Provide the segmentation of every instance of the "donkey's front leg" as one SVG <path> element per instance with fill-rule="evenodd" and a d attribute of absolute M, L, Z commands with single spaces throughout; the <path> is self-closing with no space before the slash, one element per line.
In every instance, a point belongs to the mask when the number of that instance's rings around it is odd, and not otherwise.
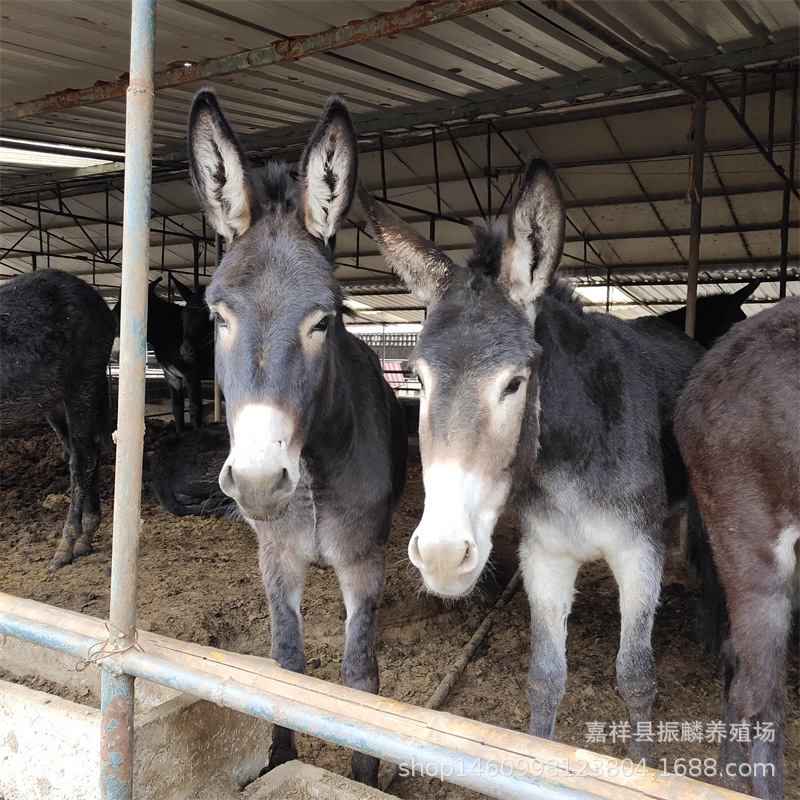
<path fill-rule="evenodd" d="M 621 620 L 620 647 L 616 661 L 617 679 L 620 692 L 628 707 L 632 729 L 632 737 L 628 754 L 635 763 L 645 759 L 648 766 L 657 767 L 658 753 L 651 730 L 651 708 L 656 692 L 656 673 L 651 641 L 652 628 L 660 593 L 664 556 L 664 550 L 659 531 L 653 531 L 649 538 L 642 537 L 628 547 L 608 554 L 607 559 L 619 587 Z"/>
<path fill-rule="evenodd" d="M 527 694 L 531 710 L 530 735 L 548 739 L 553 738 L 558 707 L 564 694 L 567 675 L 566 652 L 566 626 L 574 594 L 574 585 L 580 563 L 571 556 L 551 553 L 537 544 L 523 542 L 519 551 L 524 583 L 530 604 L 531 616 L 531 656 L 529 665 Z"/>
<path fill-rule="evenodd" d="M 268 541 L 260 534 L 259 561 L 269 606 L 271 634 L 271 656 L 282 668 L 300 673 L 305 673 L 306 661 L 302 638 L 301 602 L 308 564 L 272 542 Z M 277 725 L 273 727 L 273 735 L 267 771 L 297 758 L 297 750 L 293 731 Z"/>
<path fill-rule="evenodd" d="M 345 646 L 341 672 L 343 685 L 376 694 L 379 690 L 379 675 L 375 647 L 377 615 L 383 592 L 385 565 L 385 549 L 377 544 L 369 554 L 337 566 L 336 571 L 341 586 L 347 614 Z M 351 760 L 353 775 L 356 780 L 367 785 L 377 787 L 379 764 L 378 758 L 354 751 Z"/>

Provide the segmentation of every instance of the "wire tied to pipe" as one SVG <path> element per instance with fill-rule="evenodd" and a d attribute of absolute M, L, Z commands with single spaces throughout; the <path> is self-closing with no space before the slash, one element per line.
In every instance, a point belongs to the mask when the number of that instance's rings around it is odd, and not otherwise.
<path fill-rule="evenodd" d="M 105 627 L 109 635 L 106 640 L 96 643 L 89 648 L 86 659 L 77 662 L 75 668 L 76 672 L 82 672 L 91 664 L 95 664 L 106 658 L 117 655 L 135 649 L 145 652 L 138 640 L 139 636 L 138 631 L 134 630 L 132 637 L 127 636 L 124 632 L 118 629 L 109 622 L 105 622 Z M 127 639 L 131 642 L 122 646 L 113 646 L 117 643 L 124 643 Z"/>

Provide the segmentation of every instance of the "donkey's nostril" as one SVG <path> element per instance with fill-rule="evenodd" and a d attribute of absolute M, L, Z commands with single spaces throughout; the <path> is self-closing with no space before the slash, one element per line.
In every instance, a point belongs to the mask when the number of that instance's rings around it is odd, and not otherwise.
<path fill-rule="evenodd" d="M 478 565 L 478 553 L 476 545 L 466 541 L 464 543 L 465 550 L 463 558 L 458 567 L 458 572 L 463 573 L 472 571 Z"/>
<path fill-rule="evenodd" d="M 410 540 L 408 549 L 411 563 L 420 568 L 423 563 L 418 544 L 418 536 L 415 534 Z"/>
<path fill-rule="evenodd" d="M 292 487 L 291 484 L 291 479 L 287 470 L 284 468 L 275 486 L 275 492 L 285 493 L 290 491 Z"/>
<path fill-rule="evenodd" d="M 220 487 L 225 494 L 235 499 L 236 487 L 232 467 L 229 463 L 224 464 L 219 476 L 219 483 Z"/>

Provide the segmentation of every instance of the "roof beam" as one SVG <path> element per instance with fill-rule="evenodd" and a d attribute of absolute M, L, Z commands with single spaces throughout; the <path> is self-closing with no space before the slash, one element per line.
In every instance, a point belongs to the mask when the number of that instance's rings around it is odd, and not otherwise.
<path fill-rule="evenodd" d="M 506 92 L 452 106 L 427 106 L 410 112 L 353 121 L 356 132 L 362 138 L 381 131 L 391 148 L 406 144 L 385 131 L 405 130 L 420 134 L 422 125 L 427 133 L 433 126 L 456 123 L 459 139 L 463 135 L 474 135 L 467 127 L 480 117 L 495 117 L 523 108 L 538 109 L 542 104 L 571 103 L 577 99 L 610 94 L 659 81 L 659 76 L 649 68 L 636 72 L 588 80 L 580 83 L 525 91 L 518 93 Z M 796 40 L 772 45 L 710 56 L 685 62 L 675 67 L 681 74 L 691 76 L 723 70 L 739 69 L 751 65 L 796 60 L 800 57 Z M 493 120 L 504 129 L 532 126 L 542 114 L 552 124 L 579 119 L 602 117 L 614 112 L 601 101 L 586 100 L 578 107 L 555 107 Z M 247 153 L 281 150 L 287 160 L 295 151 L 300 153 L 312 129 L 293 131 L 287 142 L 287 130 L 239 137 Z M 74 180 L 107 179 L 122 173 L 123 164 L 109 163 L 101 166 L 59 170 L 35 176 L 36 185 L 46 185 Z M 632 104 L 630 98 L 616 97 L 621 114 L 662 107 L 677 102 L 662 90 L 662 96 L 654 102 L 652 98 Z M 167 169 L 173 165 L 178 176 L 185 172 L 184 163 L 187 157 L 184 147 L 171 152 L 154 154 L 154 168 Z M 28 190 L 34 177 L 27 175 L 21 178 L 7 179 L 0 188 L 0 194 L 7 198 L 13 197 L 16 190 Z M 159 174 L 154 171 L 153 182 L 170 177 L 171 173 Z M 758 93 L 765 90 L 760 86 L 748 85 L 748 93 Z M 371 151 L 370 143 L 361 141 L 361 153 Z"/>
<path fill-rule="evenodd" d="M 192 66 L 174 69 L 158 73 L 154 76 L 154 90 L 196 82 L 280 62 L 289 62 L 352 45 L 484 11 L 510 3 L 513 0 L 434 0 L 428 3 L 412 5 L 367 19 L 353 22 L 324 32 L 271 43 L 267 46 L 199 63 Z M 128 86 L 128 79 L 123 79 L 78 90 L 61 92 L 26 102 L 18 103 L 0 108 L 0 122 L 99 103 L 124 97 Z"/>
<path fill-rule="evenodd" d="M 563 0 L 546 0 L 544 5 L 578 27 L 594 36 L 608 46 L 636 62 L 641 64 L 696 99 L 701 99 L 702 94 L 698 87 L 672 71 L 631 45 L 619 36 L 595 21 L 589 16 Z"/>

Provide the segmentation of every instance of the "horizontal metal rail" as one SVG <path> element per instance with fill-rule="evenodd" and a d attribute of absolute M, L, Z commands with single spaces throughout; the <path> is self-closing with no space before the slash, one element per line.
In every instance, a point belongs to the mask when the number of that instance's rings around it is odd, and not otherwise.
<path fill-rule="evenodd" d="M 663 773 L 592 752 L 359 691 L 281 669 L 271 660 L 236 654 L 139 631 L 136 647 L 104 657 L 105 669 L 112 668 L 192 695 L 402 765 L 410 772 L 441 778 L 499 799 L 630 800 L 681 798 L 685 800 L 732 800 L 745 796 L 687 778 Z M 83 658 L 107 640 L 108 632 L 103 620 L 0 593 L 0 632 Z"/>

